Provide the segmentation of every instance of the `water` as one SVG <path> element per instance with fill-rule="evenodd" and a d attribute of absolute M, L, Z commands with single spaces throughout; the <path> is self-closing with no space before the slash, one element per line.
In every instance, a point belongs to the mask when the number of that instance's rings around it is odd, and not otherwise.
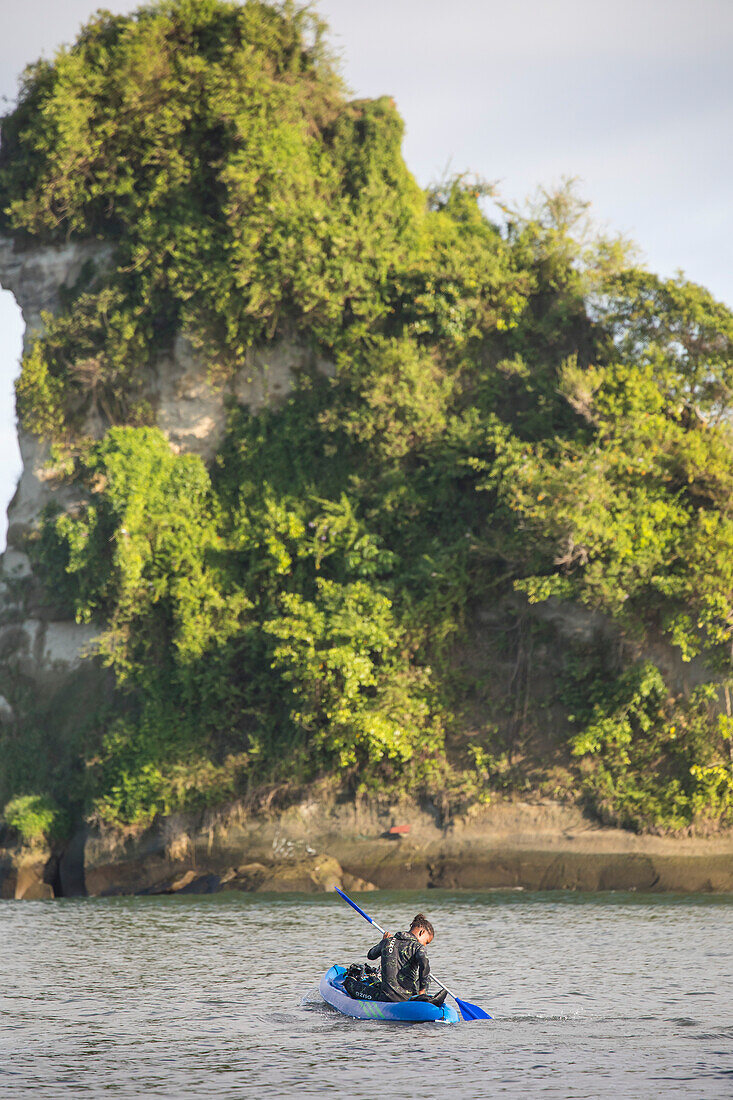
<path fill-rule="evenodd" d="M 577 1098 L 731 1097 L 733 1091 L 733 897 L 490 893 L 427 892 L 363 894 L 365 909 L 392 931 L 406 925 L 417 910 L 423 910 L 437 927 L 430 955 L 435 970 L 462 997 L 480 1004 L 496 1018 L 491 1022 L 413 1026 L 349 1020 L 322 1004 L 316 982 L 331 963 L 356 961 L 376 939 L 370 927 L 337 898 L 224 894 L 210 897 L 0 902 L 0 1097 L 44 1097 L 286 1097 L 329 1094 L 363 1098 L 538 1096 Z"/>

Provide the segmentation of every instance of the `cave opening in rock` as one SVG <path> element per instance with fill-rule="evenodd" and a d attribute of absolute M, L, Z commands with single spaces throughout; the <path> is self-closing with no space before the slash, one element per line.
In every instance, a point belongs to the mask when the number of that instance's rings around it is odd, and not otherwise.
<path fill-rule="evenodd" d="M 58 898 L 64 896 L 60 871 L 60 860 L 58 855 L 53 855 L 45 866 L 43 878 L 44 882 L 51 886 L 54 898 Z"/>

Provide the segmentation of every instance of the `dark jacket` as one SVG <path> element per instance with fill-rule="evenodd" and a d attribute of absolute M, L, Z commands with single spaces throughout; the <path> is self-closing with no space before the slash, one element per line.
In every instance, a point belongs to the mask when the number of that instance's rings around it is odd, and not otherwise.
<path fill-rule="evenodd" d="M 376 945 L 369 950 L 367 956 L 371 961 L 381 957 L 381 981 L 380 1000 L 395 1002 L 405 1001 L 427 987 L 430 971 L 429 960 L 425 949 L 412 932 L 398 932 L 389 938 L 385 937 Z"/>

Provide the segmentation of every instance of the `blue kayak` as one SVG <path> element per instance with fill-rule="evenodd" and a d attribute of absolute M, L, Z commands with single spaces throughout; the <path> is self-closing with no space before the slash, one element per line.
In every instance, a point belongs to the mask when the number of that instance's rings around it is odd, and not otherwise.
<path fill-rule="evenodd" d="M 347 970 L 342 966 L 334 965 L 326 973 L 319 983 L 319 992 L 327 1003 L 345 1015 L 359 1019 L 372 1019 L 405 1022 L 433 1022 L 458 1023 L 459 1015 L 453 1007 L 444 1003 L 440 1008 L 429 1002 L 419 1001 L 405 1001 L 396 1003 L 377 1001 L 359 1000 L 348 995 L 343 988 L 343 981 Z"/>

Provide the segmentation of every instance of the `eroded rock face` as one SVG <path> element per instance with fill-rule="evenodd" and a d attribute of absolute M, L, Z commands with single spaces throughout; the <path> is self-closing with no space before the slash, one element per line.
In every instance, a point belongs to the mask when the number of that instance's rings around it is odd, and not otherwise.
<path fill-rule="evenodd" d="M 64 293 L 72 293 L 81 282 L 86 286 L 93 286 L 100 275 L 108 271 L 112 263 L 114 246 L 106 242 L 94 240 L 31 248 L 20 246 L 16 240 L 0 237 L 0 286 L 13 294 L 21 311 L 24 323 L 23 350 L 27 353 L 35 338 L 44 331 L 43 313 L 54 314 L 59 310 Z M 60 488 L 54 481 L 53 471 L 49 469 L 49 445 L 19 428 L 18 437 L 22 463 L 22 471 L 15 494 L 8 509 L 8 547 L 15 551 L 3 561 L 2 570 L 4 574 L 17 575 L 19 571 L 30 572 L 27 560 L 22 553 L 23 537 L 35 525 L 44 506 L 53 498 L 64 508 L 68 505 L 69 490 Z"/>
<path fill-rule="evenodd" d="M 84 874 L 89 895 L 197 893 L 237 890 L 253 892 L 330 892 L 334 886 L 350 891 L 427 888 L 625 890 L 730 892 L 733 888 L 733 834 L 706 839 L 640 836 L 618 829 L 603 828 L 576 807 L 553 803 L 498 802 L 443 827 L 433 814 L 407 803 L 391 811 L 347 804 L 329 807 L 304 803 L 277 814 L 250 815 L 235 806 L 222 815 L 180 816 L 157 823 L 139 837 L 113 832 L 88 834 L 83 845 Z M 401 833 L 389 832 L 395 821 L 401 822 Z"/>
<path fill-rule="evenodd" d="M 0 560 L 0 688 L 13 704 L 19 677 L 43 682 L 49 674 L 56 681 L 59 675 L 75 670 L 88 652 L 94 632 L 71 621 L 59 621 L 53 608 L 45 605 L 25 550 L 25 538 L 37 525 L 43 509 L 52 500 L 62 508 L 71 507 L 79 495 L 72 486 L 60 485 L 49 465 L 49 444 L 19 429 L 22 472 L 8 511 L 7 549 Z M 112 244 L 100 241 L 72 242 L 40 248 L 25 248 L 9 238 L 0 238 L 0 285 L 13 293 L 25 320 L 24 350 L 28 350 L 36 336 L 44 330 L 43 312 L 57 313 L 64 292 L 72 292 L 78 284 L 93 285 L 95 277 L 109 269 L 114 251 Z"/>
<path fill-rule="evenodd" d="M 499 801 L 441 827 L 436 815 L 409 802 L 390 809 L 360 804 L 318 805 L 303 802 L 279 813 L 250 814 L 237 804 L 222 814 L 177 815 L 156 821 L 146 832 L 81 830 L 58 853 L 43 847 L 0 848 L 0 897 L 22 899 L 80 896 L 199 894 L 231 890 L 261 893 L 329 893 L 336 887 L 353 893 L 377 889 L 417 889 L 640 890 L 658 892 L 733 892 L 733 831 L 709 838 L 643 836 L 598 825 L 577 807 L 551 802 Z M 401 832 L 389 831 L 399 820 Z"/>
<path fill-rule="evenodd" d="M 37 334 L 43 331 L 42 312 L 57 313 L 63 291 L 72 291 L 82 279 L 87 283 L 93 282 L 94 272 L 109 270 L 115 247 L 110 243 L 95 240 L 70 242 L 40 247 L 24 247 L 13 239 L 0 237 L 0 286 L 12 292 L 22 312 L 25 325 L 24 349 L 28 348 Z"/>
<path fill-rule="evenodd" d="M 80 625 L 70 621 L 46 621 L 42 619 L 26 618 L 19 622 L 11 623 L 0 628 L 0 662 L 13 660 L 15 671 L 33 679 L 36 673 L 57 673 L 77 668 L 86 657 L 94 656 L 98 628 L 87 625 Z"/>
<path fill-rule="evenodd" d="M 291 391 L 298 372 L 304 369 L 316 369 L 328 375 L 334 371 L 331 363 L 316 356 L 312 350 L 295 338 L 276 341 L 263 347 L 249 349 L 242 367 L 225 383 L 217 383 L 187 339 L 179 333 L 169 354 L 160 356 L 151 383 L 150 396 L 158 425 L 168 438 L 176 451 L 197 454 L 208 462 L 214 457 L 220 445 L 225 427 L 227 401 L 232 398 L 255 412 L 286 397 Z"/>
<path fill-rule="evenodd" d="M 57 860 L 48 848 L 41 846 L 27 847 L 20 845 L 14 848 L 0 849 L 0 898 L 6 900 L 49 900 L 56 897 L 52 882 L 57 878 Z"/>
<path fill-rule="evenodd" d="M 344 872 L 338 861 L 331 856 L 325 855 L 290 861 L 253 862 L 226 869 L 219 873 L 191 868 L 137 892 L 147 895 L 176 894 L 205 894 L 226 891 L 238 891 L 264 893 L 312 893 L 331 892 L 333 888 L 357 890 L 377 889 L 373 885 Z"/>
<path fill-rule="evenodd" d="M 22 473 L 8 511 L 7 549 L 0 560 L 0 691 L 10 702 L 0 715 L 1 722 L 15 705 L 12 683 L 20 675 L 42 683 L 52 676 L 55 683 L 64 671 L 72 675 L 94 650 L 95 629 L 59 617 L 34 576 L 25 547 L 28 536 L 37 528 L 42 511 L 50 501 L 62 509 L 73 509 L 80 501 L 79 489 L 60 478 L 50 463 L 50 446 L 19 428 Z M 216 381 L 187 339 L 179 333 L 169 352 L 160 356 L 149 376 L 145 396 L 175 451 L 194 453 L 209 462 L 218 450 L 225 427 L 227 402 L 233 399 L 254 410 L 281 399 L 291 391 L 297 371 L 307 368 L 332 373 L 332 365 L 319 359 L 296 336 L 248 352 L 243 367 L 224 383 Z M 0 285 L 14 294 L 25 321 L 24 352 L 44 329 L 43 313 L 57 313 L 65 294 L 95 287 L 114 264 L 114 245 L 94 239 L 40 247 L 20 247 L 17 241 L 0 237 Z M 98 418 L 86 426 L 88 435 L 99 437 L 107 428 Z"/>
<path fill-rule="evenodd" d="M 298 836 L 280 849 L 270 843 L 268 830 L 237 828 L 232 836 L 220 826 L 210 844 L 207 832 L 190 821 L 189 845 L 172 848 L 168 841 L 166 823 L 153 827 L 140 837 L 132 838 L 110 832 L 101 835 L 90 833 L 83 844 L 83 867 L 86 890 L 92 895 L 107 896 L 132 893 L 149 895 L 214 893 L 225 889 L 262 893 L 319 893 L 332 891 L 334 887 L 357 890 L 371 890 L 376 888 L 373 884 L 347 872 L 333 855 L 316 851 Z"/>

